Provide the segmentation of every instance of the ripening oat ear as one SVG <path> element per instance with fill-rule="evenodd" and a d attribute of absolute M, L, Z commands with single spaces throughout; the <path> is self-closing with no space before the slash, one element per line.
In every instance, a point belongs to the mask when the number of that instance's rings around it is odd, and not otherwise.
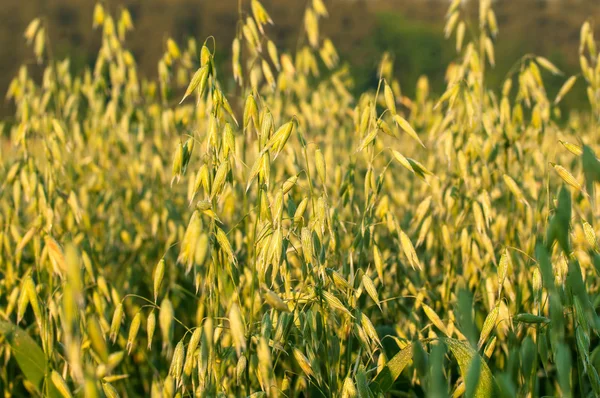
<path fill-rule="evenodd" d="M 387 107 L 393 115 L 396 115 L 396 109 L 395 98 L 392 90 L 386 81 L 384 89 L 384 94 L 385 102 Z"/>
<path fill-rule="evenodd" d="M 430 307 L 427 304 L 423 303 L 422 305 L 425 313 L 427 317 L 435 326 L 447 336 L 450 336 L 447 329 L 445 325 L 441 320 L 435 311 Z"/>
<path fill-rule="evenodd" d="M 564 182 L 579 191 L 581 191 L 585 193 L 583 187 L 577 180 L 574 176 L 569 173 L 565 168 L 559 165 L 550 162 L 551 165 Z"/>
<path fill-rule="evenodd" d="M 156 303 L 158 296 L 160 287 L 163 279 L 165 269 L 165 263 L 164 258 L 160 260 L 155 268 L 154 273 L 153 282 L 154 300 Z"/>
<path fill-rule="evenodd" d="M 163 348 L 168 347 L 170 352 L 172 344 L 174 313 L 173 307 L 171 302 L 168 298 L 164 298 L 161 303 L 159 313 L 159 325 L 162 337 L 163 344 Z M 150 329 L 148 330 L 150 341 Z M 170 356 L 169 352 L 166 356 Z"/>
<path fill-rule="evenodd" d="M 418 136 L 414 129 L 411 126 L 408 122 L 408 121 L 403 118 L 399 115 L 395 114 L 393 119 L 397 125 L 419 143 L 419 144 L 425 148 L 425 146 Z"/>
<path fill-rule="evenodd" d="M 411 165 L 407 158 L 406 158 L 401 154 L 397 151 L 393 150 L 392 152 L 394 157 L 403 167 L 407 169 L 414 174 L 414 170 Z"/>
<path fill-rule="evenodd" d="M 319 33 L 318 20 L 316 15 L 312 9 L 308 8 L 305 13 L 304 21 L 304 25 L 307 35 L 309 42 L 315 49 L 318 45 L 319 37 Z"/>
<path fill-rule="evenodd" d="M 323 291 L 323 297 L 325 301 L 329 307 L 338 311 L 344 314 L 353 318 L 354 318 L 350 312 L 344 304 L 335 296 L 331 293 L 326 291 Z"/>
<path fill-rule="evenodd" d="M 149 315 L 148 316 L 146 325 L 147 333 L 148 349 L 151 349 L 156 323 L 156 315 L 154 311 L 151 311 Z"/>
<path fill-rule="evenodd" d="M 421 269 L 421 265 L 420 263 L 413 245 L 409 238 L 403 230 L 399 229 L 400 243 L 403 251 L 412 267 Z"/>
<path fill-rule="evenodd" d="M 447 19 L 446 24 L 444 28 L 444 34 L 446 39 L 450 37 L 450 36 L 453 32 L 456 25 L 458 21 L 460 16 L 460 12 L 452 12 Z"/>
<path fill-rule="evenodd" d="M 480 349 L 486 342 L 486 341 L 496 326 L 496 322 L 498 317 L 499 311 L 499 305 L 496 305 L 490 312 L 486 317 L 482 327 L 477 347 Z"/>
<path fill-rule="evenodd" d="M 24 36 L 27 41 L 27 44 L 30 45 L 33 41 L 40 26 L 41 22 L 40 18 L 36 18 L 30 22 L 25 31 Z"/>
<path fill-rule="evenodd" d="M 242 352 L 246 349 L 246 331 L 245 326 L 240 313 L 239 308 L 236 304 L 233 304 L 229 312 L 229 331 L 233 340 L 238 357 L 240 356 Z"/>
<path fill-rule="evenodd" d="M 263 26 L 266 23 L 273 24 L 273 21 L 268 14 L 262 5 L 258 0 L 251 0 L 251 7 L 254 19 L 257 23 L 261 33 L 264 33 Z"/>
<path fill-rule="evenodd" d="M 137 339 L 137 335 L 141 324 L 141 314 L 139 311 L 134 317 L 131 323 L 129 328 L 129 332 L 127 342 L 127 349 L 129 355 L 134 344 Z"/>
<path fill-rule="evenodd" d="M 456 51 L 459 52 L 462 50 L 463 46 L 464 36 L 465 38 L 466 24 L 462 21 L 461 21 L 458 26 L 456 36 Z"/>
<path fill-rule="evenodd" d="M 324 157 L 320 149 L 315 150 L 315 157 L 316 167 L 317 173 L 324 187 L 325 187 L 327 182 L 326 179 L 326 165 Z"/>
<path fill-rule="evenodd" d="M 562 140 L 558 140 L 568 151 L 577 156 L 581 156 L 583 153 L 583 149 L 579 146 Z"/>
<path fill-rule="evenodd" d="M 192 78 L 180 103 L 180 104 L 197 89 L 200 87 L 199 91 L 202 95 L 203 88 L 206 84 L 206 79 L 208 78 L 209 74 L 208 66 L 205 65 L 199 68 L 194 74 Z"/>
<path fill-rule="evenodd" d="M 66 273 L 67 267 L 63 251 L 59 244 L 50 236 L 48 234 L 45 238 L 45 242 L 48 252 L 48 256 L 52 264 L 54 271 L 58 274 L 62 276 L 64 271 Z"/>
<path fill-rule="evenodd" d="M 537 63 L 538 64 L 543 68 L 555 75 L 562 75 L 562 72 L 553 64 L 547 59 L 539 56 L 535 58 L 535 59 Z"/>
<path fill-rule="evenodd" d="M 173 354 L 169 371 L 170 376 L 172 376 L 177 385 L 179 383 L 182 374 L 184 361 L 185 351 L 182 340 L 177 344 Z"/>
<path fill-rule="evenodd" d="M 505 183 L 507 187 L 512 193 L 516 198 L 518 200 L 529 206 L 529 205 L 524 196 L 521 190 L 514 180 L 508 175 L 504 174 L 503 177 Z"/>
<path fill-rule="evenodd" d="M 365 273 L 362 278 L 362 282 L 364 287 L 368 294 L 373 300 L 380 309 L 381 309 L 380 301 L 378 296 L 377 289 L 374 283 Z"/>
<path fill-rule="evenodd" d="M 495 53 L 493 44 L 492 40 L 488 37 L 485 38 L 485 42 L 484 44 L 487 57 L 492 67 L 496 66 L 495 65 Z"/>
<path fill-rule="evenodd" d="M 585 237 L 588 243 L 593 249 L 598 250 L 598 244 L 595 231 L 593 227 L 586 221 L 584 219 L 583 224 L 583 228 Z"/>
<path fill-rule="evenodd" d="M 94 8 L 93 15 L 93 28 L 104 25 L 105 15 L 104 9 L 102 5 L 102 4 L 98 2 L 95 6 Z"/>
<path fill-rule="evenodd" d="M 123 307 L 121 303 L 119 303 L 114 310 L 112 320 L 110 326 L 110 339 L 114 344 L 119 333 L 120 326 L 123 319 Z"/>
<path fill-rule="evenodd" d="M 50 378 L 54 386 L 63 398 L 68 398 L 72 397 L 72 395 L 67 384 L 60 374 L 54 370 L 51 373 L 51 374 Z"/>
<path fill-rule="evenodd" d="M 103 382 L 102 385 L 103 391 L 107 398 L 116 398 L 120 397 L 120 396 L 117 391 L 113 385 L 107 382 Z"/>

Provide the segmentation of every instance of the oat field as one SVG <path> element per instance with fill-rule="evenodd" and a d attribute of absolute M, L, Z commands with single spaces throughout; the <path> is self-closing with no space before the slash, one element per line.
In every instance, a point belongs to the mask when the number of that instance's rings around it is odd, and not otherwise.
<path fill-rule="evenodd" d="M 459 0 L 450 3 L 444 32 L 457 57 L 447 68 L 447 88 L 441 96 L 434 95 L 425 76 L 416 81 L 416 98 L 405 97 L 393 73 L 393 63 L 402 63 L 402 54 L 381 54 L 377 89 L 355 96 L 348 65 L 340 61 L 333 42 L 319 33 L 329 14 L 322 0 L 308 0 L 296 51 L 279 50 L 268 35 L 273 21 L 258 0 L 240 1 L 236 41 L 222 44 L 209 37 L 177 42 L 168 38 L 154 78 L 139 76 L 133 54 L 127 49 L 127 36 L 136 34 L 129 11 L 96 6 L 92 21 L 102 43 L 93 68 L 72 72 L 68 59 L 55 59 L 43 16 L 31 22 L 22 39 L 45 70 L 37 77 L 24 64 L 6 94 L 17 110 L 2 122 L 0 156 L 0 389 L 6 397 L 529 397 L 600 397 L 600 293 L 599 198 L 594 194 L 600 180 L 600 57 L 591 21 L 581 21 L 580 74 L 567 77 L 544 57 L 529 53 L 514 62 L 500 93 L 486 89 L 486 74 L 495 64 L 494 42 L 501 40 L 491 0 L 479 0 L 479 16 L 467 15 Z M 588 109 L 563 109 L 560 102 L 573 89 L 587 90 Z M 565 83 L 557 95 L 546 93 L 544 79 L 559 74 Z"/>

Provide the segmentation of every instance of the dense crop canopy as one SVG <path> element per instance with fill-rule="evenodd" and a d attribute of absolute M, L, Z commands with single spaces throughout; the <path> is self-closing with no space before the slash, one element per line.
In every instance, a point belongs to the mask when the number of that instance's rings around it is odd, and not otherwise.
<path fill-rule="evenodd" d="M 271 16 L 258 0 L 242 2 L 228 77 L 216 60 L 222 43 L 166 40 L 156 80 L 142 79 L 125 41 L 134 24 L 125 8 L 114 17 L 98 3 L 92 19 L 103 40 L 93 69 L 73 74 L 68 60 L 54 60 L 43 19 L 32 21 L 24 36 L 45 69 L 40 81 L 24 65 L 8 89 L 17 111 L 3 125 L 0 174 L 0 387 L 6 394 L 59 397 L 132 396 L 372 397 L 385 396 L 600 396 L 599 293 L 600 254 L 597 237 L 600 208 L 595 190 L 599 181 L 600 59 L 589 21 L 581 28 L 581 75 L 564 78 L 564 87 L 551 99 L 544 87 L 544 77 L 562 74 L 548 59 L 530 54 L 516 62 L 499 94 L 486 89 L 486 68 L 494 68 L 497 27 L 490 0 L 480 0 L 478 21 L 470 21 L 458 0 L 450 4 L 445 35 L 456 39 L 457 59 L 447 68 L 447 89 L 439 98 L 431 94 L 426 76 L 416 81 L 416 98 L 406 98 L 392 72 L 393 56 L 382 56 L 377 89 L 354 97 L 347 67 L 341 64 L 333 43 L 318 28 L 328 14 L 323 0 L 308 1 L 296 52 L 279 50 L 269 36 Z M 587 88 L 591 108 L 561 116 L 560 101 L 575 85 Z"/>

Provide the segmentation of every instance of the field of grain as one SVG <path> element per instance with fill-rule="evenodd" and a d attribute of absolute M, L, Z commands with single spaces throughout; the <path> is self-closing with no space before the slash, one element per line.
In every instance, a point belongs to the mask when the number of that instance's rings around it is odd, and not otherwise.
<path fill-rule="evenodd" d="M 135 32 L 127 9 L 112 15 L 98 2 L 94 10 L 94 29 L 103 42 L 93 68 L 74 74 L 68 61 L 54 58 L 44 19 L 33 20 L 23 38 L 45 70 L 42 80 L 32 78 L 25 65 L 13 80 L 7 93 L 17 112 L 1 124 L 0 171 L 0 387 L 5 396 L 104 397 L 577 397 L 600 396 L 600 317 L 600 249 L 597 237 L 600 209 L 595 191 L 600 180 L 600 56 L 593 34 L 593 20 L 581 21 L 580 74 L 568 77 L 544 57 L 528 54 L 516 61 L 499 93 L 486 88 L 486 72 L 495 66 L 494 43 L 501 39 L 491 0 L 479 0 L 479 18 L 470 18 L 458 0 L 450 2 L 444 32 L 457 57 L 446 69 L 447 90 L 440 96 L 432 95 L 425 75 L 414 82 L 416 96 L 407 98 L 392 71 L 402 54 L 381 54 L 377 89 L 355 96 L 348 64 L 341 64 L 333 42 L 319 33 L 329 14 L 322 0 L 309 0 L 302 18 L 304 27 L 295 52 L 280 51 L 269 37 L 272 19 L 258 0 L 241 1 L 234 43 L 218 43 L 211 37 L 180 42 L 166 39 L 156 81 L 141 78 L 125 38 Z M 564 110 L 560 102 L 574 86 L 586 88 L 590 107 Z M 543 79 L 559 75 L 565 82 L 558 95 L 549 99 Z M 231 52 L 233 76 L 223 75 L 215 61 L 219 52 Z"/>

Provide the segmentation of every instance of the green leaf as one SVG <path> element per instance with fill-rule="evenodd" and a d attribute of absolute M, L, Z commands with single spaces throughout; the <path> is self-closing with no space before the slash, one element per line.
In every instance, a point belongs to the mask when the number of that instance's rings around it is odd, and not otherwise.
<path fill-rule="evenodd" d="M 358 392 L 358 398 L 369 398 L 374 397 L 372 393 L 367 382 L 366 371 L 362 365 L 358 370 L 356 374 L 356 381 Z"/>
<path fill-rule="evenodd" d="M 482 361 L 478 355 L 476 355 L 471 359 L 469 364 L 468 371 L 465 377 L 466 382 L 465 387 L 465 397 L 469 398 L 475 396 L 478 387 L 481 371 L 481 367 Z"/>
<path fill-rule="evenodd" d="M 42 350 L 36 342 L 24 331 L 11 323 L 5 322 L 0 322 L 0 334 L 3 334 L 10 345 L 13 355 L 25 377 L 40 391 L 40 387 L 47 370 L 47 364 L 45 356 Z"/>
<path fill-rule="evenodd" d="M 376 392 L 380 392 L 384 393 L 388 391 L 402 372 L 412 359 L 413 353 L 412 345 L 409 344 L 399 352 L 387 363 L 370 384 L 371 389 Z"/>
<path fill-rule="evenodd" d="M 461 374 L 465 380 L 466 385 L 471 385 L 470 380 L 473 376 L 473 372 L 469 372 L 472 361 L 477 357 L 480 363 L 479 376 L 479 380 L 474 392 L 473 397 L 478 398 L 483 398 L 495 396 L 497 393 L 497 385 L 489 367 L 483 359 L 468 343 L 454 339 L 448 338 L 441 339 L 444 341 L 456 359 L 458 363 Z"/>
<path fill-rule="evenodd" d="M 569 235 L 569 230 L 572 210 L 571 209 L 571 195 L 568 189 L 564 186 L 561 187 L 558 198 L 558 205 L 549 225 L 547 233 L 547 245 L 550 249 L 554 241 L 558 241 L 565 254 L 569 255 L 571 251 Z"/>
<path fill-rule="evenodd" d="M 600 182 L 600 162 L 591 148 L 585 145 L 584 145 L 583 149 L 582 160 L 583 169 L 586 182 L 586 190 L 590 195 L 594 196 L 594 182 Z"/>
<path fill-rule="evenodd" d="M 554 291 L 554 273 L 549 253 L 547 248 L 542 243 L 538 243 L 535 250 L 536 258 L 538 261 L 542 277 L 543 286 L 550 291 Z"/>

